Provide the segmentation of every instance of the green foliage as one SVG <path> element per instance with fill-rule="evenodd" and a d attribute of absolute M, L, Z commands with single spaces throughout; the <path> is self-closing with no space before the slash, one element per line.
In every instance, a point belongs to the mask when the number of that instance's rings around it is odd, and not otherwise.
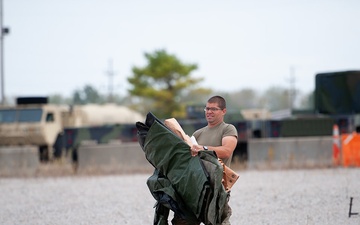
<path fill-rule="evenodd" d="M 66 98 L 59 94 L 52 94 L 54 95 L 50 95 L 48 99 L 49 103 L 54 104 L 59 104 L 57 105 L 64 104 L 70 104 L 72 103 L 72 99 L 70 98 Z"/>
<path fill-rule="evenodd" d="M 228 113 L 237 112 L 242 109 L 259 109 L 264 108 L 271 111 L 275 111 L 288 108 L 288 91 L 285 87 L 281 87 L 271 87 L 263 92 L 256 91 L 248 88 L 232 92 L 215 92 L 210 89 L 202 88 L 198 88 L 186 90 L 177 98 L 181 100 L 179 104 L 180 110 L 172 112 L 172 117 L 180 119 L 186 118 L 186 106 L 191 105 L 205 105 L 208 98 L 213 95 L 222 95 L 227 101 Z M 58 94 L 49 95 L 49 103 L 56 104 L 77 104 L 73 102 L 77 102 L 80 104 L 92 103 L 101 104 L 105 103 L 109 96 L 98 94 L 99 98 L 95 93 L 99 93 L 92 87 L 90 88 L 85 86 L 83 89 L 75 91 L 73 97 L 64 97 Z M 134 110 L 144 114 L 150 111 L 154 112 L 154 99 L 132 96 L 125 96 L 113 95 L 113 102 L 117 104 L 124 105 Z M 314 109 L 314 92 L 306 93 L 302 93 L 298 92 L 299 100 L 297 104 L 294 104 L 296 109 Z M 100 99 L 101 101 L 97 103 L 90 99 Z M 90 93 L 87 95 L 84 93 Z"/>
<path fill-rule="evenodd" d="M 203 78 L 192 78 L 190 73 L 199 67 L 195 64 L 187 64 L 182 62 L 174 55 L 169 54 L 164 50 L 158 50 L 151 54 L 146 52 L 144 55 L 147 61 L 147 65 L 143 67 L 132 67 L 133 76 L 128 78 L 128 82 L 133 86 L 129 91 L 129 95 L 140 97 L 146 102 L 148 109 L 142 109 L 144 110 L 151 111 L 156 114 L 160 118 L 166 118 L 178 116 L 183 114 L 184 108 L 180 100 L 183 95 L 193 87 L 203 80 Z"/>
<path fill-rule="evenodd" d="M 94 87 L 89 85 L 85 85 L 82 89 L 78 89 L 73 92 L 72 96 L 68 97 L 65 97 L 59 94 L 55 94 L 49 95 L 49 103 L 54 104 L 59 104 L 57 105 L 64 104 L 70 105 L 74 104 L 81 105 L 90 103 L 97 104 L 104 104 L 110 102 L 121 105 L 129 106 L 130 108 L 133 103 L 133 98 L 130 96 L 125 96 L 115 95 L 111 96 L 111 100 L 108 95 L 104 95 L 99 92 Z"/>
<path fill-rule="evenodd" d="M 311 92 L 306 94 L 305 93 L 302 97 L 301 95 L 300 103 L 300 107 L 307 109 L 315 109 L 315 92 Z"/>
<path fill-rule="evenodd" d="M 279 86 L 274 86 L 269 88 L 265 91 L 265 92 L 262 98 L 262 102 L 264 103 L 264 107 L 270 109 L 268 110 L 273 111 L 290 108 L 289 97 L 289 90 L 285 88 L 283 88 Z"/>
<path fill-rule="evenodd" d="M 105 102 L 104 98 L 101 96 L 95 88 L 89 85 L 87 85 L 82 89 L 84 90 L 76 90 L 73 95 L 73 104 L 78 104 L 80 105 L 89 103 L 93 103 L 100 104 Z"/>

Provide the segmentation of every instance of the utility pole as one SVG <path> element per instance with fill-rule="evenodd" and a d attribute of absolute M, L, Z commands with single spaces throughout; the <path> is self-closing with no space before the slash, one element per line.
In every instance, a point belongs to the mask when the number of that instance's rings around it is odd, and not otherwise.
<path fill-rule="evenodd" d="M 113 62 L 111 58 L 109 61 L 108 67 L 108 71 L 107 69 L 106 74 L 109 78 L 108 89 L 109 93 L 108 100 L 111 104 L 112 103 L 114 99 L 113 98 L 113 82 L 114 84 L 113 80 L 115 75 L 115 73 L 113 69 Z"/>
<path fill-rule="evenodd" d="M 289 84 L 290 84 L 288 96 L 289 100 L 289 107 L 291 111 L 293 108 L 293 106 L 295 98 L 296 93 L 295 92 L 295 81 L 296 83 L 295 76 L 295 70 L 294 66 L 291 66 L 290 69 L 290 73 Z"/>
<path fill-rule="evenodd" d="M 0 0 L 0 57 L 1 57 L 0 61 L 0 65 L 1 87 L 1 105 L 5 105 L 6 101 L 5 97 L 5 93 L 4 68 L 4 43 L 3 45 L 4 39 L 4 35 L 8 34 L 10 31 L 10 29 L 6 27 L 3 27 L 3 0 Z"/>

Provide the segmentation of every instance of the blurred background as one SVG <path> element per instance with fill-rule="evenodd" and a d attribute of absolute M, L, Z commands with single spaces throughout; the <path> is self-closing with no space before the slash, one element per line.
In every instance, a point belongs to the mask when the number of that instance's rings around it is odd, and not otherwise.
<path fill-rule="evenodd" d="M 358 69 L 357 53 L 360 47 L 356 44 L 360 34 L 360 29 L 357 25 L 357 16 L 360 9 L 358 1 L 351 0 L 343 1 L 332 0 L 308 1 L 257 0 L 253 1 L 183 1 L 179 2 L 156 0 L 151 2 L 139 0 L 129 2 L 110 0 L 105 2 L 96 0 L 62 1 L 48 1 L 2 0 L 3 89 L 7 104 L 12 104 L 16 96 L 52 96 L 55 101 L 76 102 L 75 95 L 88 87 L 104 98 L 113 95 L 113 100 L 122 103 L 126 97 L 131 96 L 128 91 L 132 86 L 127 79 L 133 76 L 132 68 L 147 65 L 144 53 L 152 53 L 158 50 L 165 50 L 179 58 L 182 62 L 196 64 L 197 68 L 191 71 L 191 76 L 204 79 L 196 86 L 210 89 L 215 92 L 224 92 L 238 96 L 252 91 L 252 102 L 257 107 L 267 107 L 273 110 L 286 107 L 289 103 L 284 99 L 279 107 L 266 97 L 274 93 L 271 99 L 292 94 L 293 102 L 296 106 L 307 107 L 308 97 L 315 89 L 314 75 L 321 72 Z M 235 106 L 245 108 L 255 106 L 239 101 Z"/>
<path fill-rule="evenodd" d="M 153 0 L 117 1 L 79 0 L 49 1 L 1 0 L 1 107 L 0 119 L 2 127 L 1 146 L 33 144 L 40 149 L 42 161 L 53 156 L 60 156 L 69 149 L 75 149 L 86 139 L 101 143 L 117 140 L 124 142 L 136 142 L 135 121 L 142 121 L 150 110 L 161 119 L 176 117 L 189 135 L 204 123 L 203 108 L 207 99 L 214 94 L 226 97 L 228 111 L 226 121 L 235 124 L 239 133 L 239 141 L 237 149 L 242 160 L 248 160 L 249 141 L 258 138 L 283 138 L 287 137 L 332 136 L 337 124 L 340 135 L 359 131 L 360 85 L 358 52 L 360 47 L 357 43 L 360 38 L 360 28 L 357 23 L 360 9 L 360 2 L 353 0 L 285 1 L 281 0 L 229 1 L 175 1 Z M 14 124 L 27 121 L 26 128 Z M 74 150 L 73 159 L 77 160 L 77 152 Z"/>

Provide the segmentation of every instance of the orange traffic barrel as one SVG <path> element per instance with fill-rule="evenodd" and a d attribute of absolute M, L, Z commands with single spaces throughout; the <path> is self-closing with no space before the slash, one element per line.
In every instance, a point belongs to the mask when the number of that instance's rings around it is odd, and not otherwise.
<path fill-rule="evenodd" d="M 343 134 L 342 137 L 342 158 L 343 166 L 347 167 L 352 166 L 356 167 L 360 167 L 360 135 L 354 132 L 350 134 Z"/>
<path fill-rule="evenodd" d="M 339 166 L 341 161 L 340 159 L 341 153 L 340 139 L 339 132 L 339 128 L 337 124 L 334 124 L 333 127 L 333 152 L 332 157 L 333 165 L 335 166 Z"/>

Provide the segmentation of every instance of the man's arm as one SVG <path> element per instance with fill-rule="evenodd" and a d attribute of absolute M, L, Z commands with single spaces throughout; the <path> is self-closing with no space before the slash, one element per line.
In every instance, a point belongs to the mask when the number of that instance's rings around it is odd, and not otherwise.
<path fill-rule="evenodd" d="M 222 145 L 220 146 L 207 146 L 209 150 L 215 151 L 218 157 L 221 158 L 229 158 L 235 149 L 237 144 L 237 138 L 234 136 L 227 136 L 223 138 L 222 139 Z M 194 145 L 190 148 L 192 152 L 197 154 L 198 151 L 204 150 L 203 147 L 203 145 Z"/>

